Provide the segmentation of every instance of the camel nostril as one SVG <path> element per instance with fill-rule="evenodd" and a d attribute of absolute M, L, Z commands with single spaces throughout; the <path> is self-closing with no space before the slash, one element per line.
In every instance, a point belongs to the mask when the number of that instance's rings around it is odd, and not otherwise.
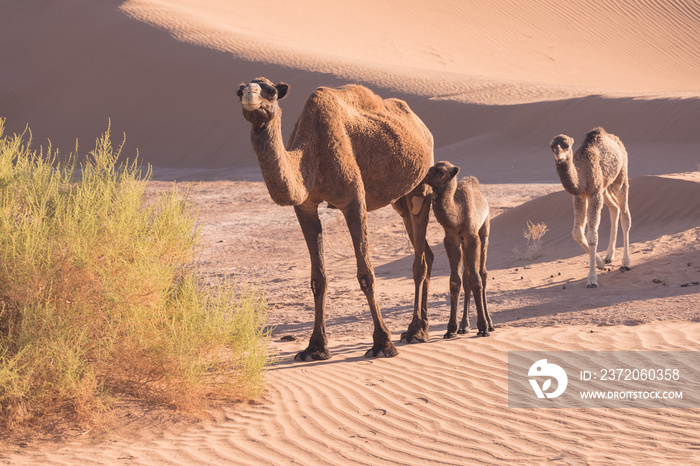
<path fill-rule="evenodd" d="M 249 110 L 255 110 L 262 105 L 261 89 L 260 85 L 255 83 L 251 83 L 242 90 L 241 102 L 244 109 Z"/>
<path fill-rule="evenodd" d="M 241 99 L 241 103 L 244 109 L 249 110 L 254 110 L 258 108 L 262 105 L 262 97 L 258 94 L 253 94 L 244 92 L 244 93 Z"/>
<path fill-rule="evenodd" d="M 253 110 L 257 110 L 261 106 L 261 102 L 250 102 L 242 101 L 242 106 L 244 110 L 253 111 Z"/>

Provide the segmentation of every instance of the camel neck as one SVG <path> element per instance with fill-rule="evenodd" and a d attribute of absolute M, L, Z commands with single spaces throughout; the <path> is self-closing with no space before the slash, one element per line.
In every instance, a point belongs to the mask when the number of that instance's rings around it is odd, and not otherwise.
<path fill-rule="evenodd" d="M 281 128 L 281 109 L 271 121 L 259 127 L 254 125 L 251 132 L 251 141 L 258 160 L 261 171 L 269 193 L 275 203 L 282 205 L 300 205 L 308 196 L 308 192 L 303 181 L 301 170 L 301 151 L 288 152 L 284 146 Z"/>
<path fill-rule="evenodd" d="M 454 201 L 457 185 L 457 181 L 456 178 L 446 185 L 444 189 L 435 192 L 434 205 L 434 213 L 440 224 L 450 226 L 455 226 L 453 221 L 457 216 L 457 207 Z"/>
<path fill-rule="evenodd" d="M 585 185 L 579 177 L 579 173 L 572 159 L 568 159 L 563 162 L 559 162 L 555 165 L 562 184 L 566 191 L 573 195 L 579 195 L 584 191 Z"/>

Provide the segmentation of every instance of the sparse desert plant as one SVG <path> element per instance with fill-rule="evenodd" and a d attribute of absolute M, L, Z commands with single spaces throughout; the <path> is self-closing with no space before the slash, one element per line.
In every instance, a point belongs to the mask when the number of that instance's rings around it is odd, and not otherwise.
<path fill-rule="evenodd" d="M 150 170 L 144 174 L 136 162 L 118 163 L 120 149 L 113 149 L 108 130 L 81 163 L 74 154 L 62 161 L 53 149 L 32 150 L 30 137 L 4 135 L 4 120 L 0 119 L 0 432 L 16 431 L 58 417 L 70 419 L 86 428 L 92 426 L 120 394 L 179 408 L 201 408 L 208 398 L 243 399 L 261 394 L 264 368 L 269 361 L 265 323 L 267 306 L 260 288 L 229 282 L 208 290 L 198 281 L 194 260 L 198 232 L 194 213 L 187 196 L 174 189 L 146 202 L 145 197 Z"/>
<path fill-rule="evenodd" d="M 546 224 L 542 222 L 535 225 L 531 220 L 528 220 L 526 227 L 523 231 L 523 235 L 527 242 L 525 249 L 523 250 L 515 246 L 514 251 L 519 260 L 533 260 L 541 255 L 542 239 L 545 234 L 548 230 Z"/>

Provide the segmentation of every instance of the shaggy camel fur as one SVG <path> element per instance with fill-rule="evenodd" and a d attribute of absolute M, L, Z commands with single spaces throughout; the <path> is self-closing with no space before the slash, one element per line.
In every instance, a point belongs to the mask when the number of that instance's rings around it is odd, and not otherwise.
<path fill-rule="evenodd" d="M 455 332 L 462 334 L 467 333 L 469 328 L 469 317 L 468 312 L 470 297 L 470 289 L 473 294 L 477 310 L 477 320 L 478 336 L 489 336 L 488 332 L 495 330 L 487 309 L 485 290 L 487 279 L 486 261 L 490 227 L 489 206 L 476 178 L 472 177 L 464 178 L 458 184 L 456 176 L 460 169 L 449 162 L 439 162 L 430 169 L 424 181 L 434 189 L 433 205 L 435 216 L 445 231 L 444 244 L 451 268 L 450 283 L 451 309 L 450 318 L 444 338 L 452 338 L 456 336 Z M 457 311 L 461 285 L 464 285 L 464 311 L 458 331 L 457 325 Z M 463 281 L 460 280 L 459 267 L 463 261 Z"/>
<path fill-rule="evenodd" d="M 427 309 L 428 287 L 433 257 L 425 237 L 429 217 L 431 193 L 419 185 L 433 162 L 433 137 L 427 128 L 402 100 L 382 99 L 364 86 L 349 85 L 336 89 L 319 87 L 306 101 L 285 149 L 282 138 L 280 99 L 284 98 L 290 87 L 284 83 L 275 85 L 266 78 L 256 78 L 249 84 L 241 84 L 238 93 L 242 103 L 243 117 L 252 124 L 251 141 L 270 195 L 278 205 L 293 205 L 311 256 L 311 284 L 315 305 L 314 329 L 307 348 L 296 355 L 297 360 L 317 360 L 330 358 L 325 327 L 326 274 L 324 269 L 322 229 L 317 207 L 324 201 L 343 212 L 351 235 L 356 256 L 359 284 L 367 299 L 374 323 L 373 346 L 365 355 L 392 357 L 398 353 L 383 319 L 375 295 L 375 277 L 369 254 L 367 212 L 391 204 L 401 214 L 415 251 L 413 271 L 416 292 L 413 321 L 402 337 L 410 341 L 427 339 Z"/>
<path fill-rule="evenodd" d="M 573 139 L 565 135 L 558 135 L 551 141 L 550 146 L 553 152 L 557 171 L 564 188 L 573 195 L 574 215 L 573 237 L 591 257 L 587 285 L 588 289 L 598 287 L 596 266 L 602 269 L 614 259 L 619 220 L 622 226 L 624 252 L 620 271 L 630 270 L 629 235 L 631 220 L 628 204 L 629 183 L 628 178 L 628 157 L 625 147 L 617 136 L 608 133 L 602 128 L 598 127 L 589 132 L 580 148 L 573 154 Z M 601 259 L 597 254 L 598 232 L 603 202 L 608 206 L 611 224 L 610 240 L 605 260 Z M 585 223 L 589 223 L 587 232 L 584 236 Z"/>

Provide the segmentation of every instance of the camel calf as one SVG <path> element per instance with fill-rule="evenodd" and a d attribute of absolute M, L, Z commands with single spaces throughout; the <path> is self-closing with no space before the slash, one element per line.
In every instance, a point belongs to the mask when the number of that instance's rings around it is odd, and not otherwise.
<path fill-rule="evenodd" d="M 598 288 L 596 266 L 602 269 L 614 259 L 619 220 L 623 231 L 623 255 L 621 271 L 630 271 L 629 233 L 631 225 L 631 217 L 628 204 L 629 189 L 628 172 L 628 157 L 626 149 L 618 137 L 607 132 L 599 126 L 588 133 L 580 148 L 574 154 L 573 149 L 574 141 L 571 137 L 561 134 L 554 137 L 549 145 L 554 155 L 556 169 L 565 190 L 573 195 L 574 211 L 574 220 L 573 237 L 590 256 L 587 288 Z M 607 205 L 609 210 L 611 227 L 610 239 L 605 260 L 597 255 L 598 233 L 603 202 Z"/>
<path fill-rule="evenodd" d="M 485 290 L 487 279 L 486 261 L 490 226 L 488 202 L 480 188 L 478 180 L 470 176 L 458 182 L 456 176 L 460 169 L 449 162 L 442 161 L 431 167 L 423 181 L 434 189 L 433 205 L 435 216 L 445 231 L 444 244 L 451 268 L 450 283 L 451 309 L 450 320 L 444 338 L 452 338 L 459 334 L 467 334 L 469 327 L 468 310 L 471 290 L 476 304 L 478 336 L 489 336 L 489 332 L 495 330 L 487 309 Z M 464 285 L 464 312 L 458 331 L 457 324 L 457 311 L 461 285 Z M 463 261 L 463 281 L 460 280 L 459 267 Z"/>

